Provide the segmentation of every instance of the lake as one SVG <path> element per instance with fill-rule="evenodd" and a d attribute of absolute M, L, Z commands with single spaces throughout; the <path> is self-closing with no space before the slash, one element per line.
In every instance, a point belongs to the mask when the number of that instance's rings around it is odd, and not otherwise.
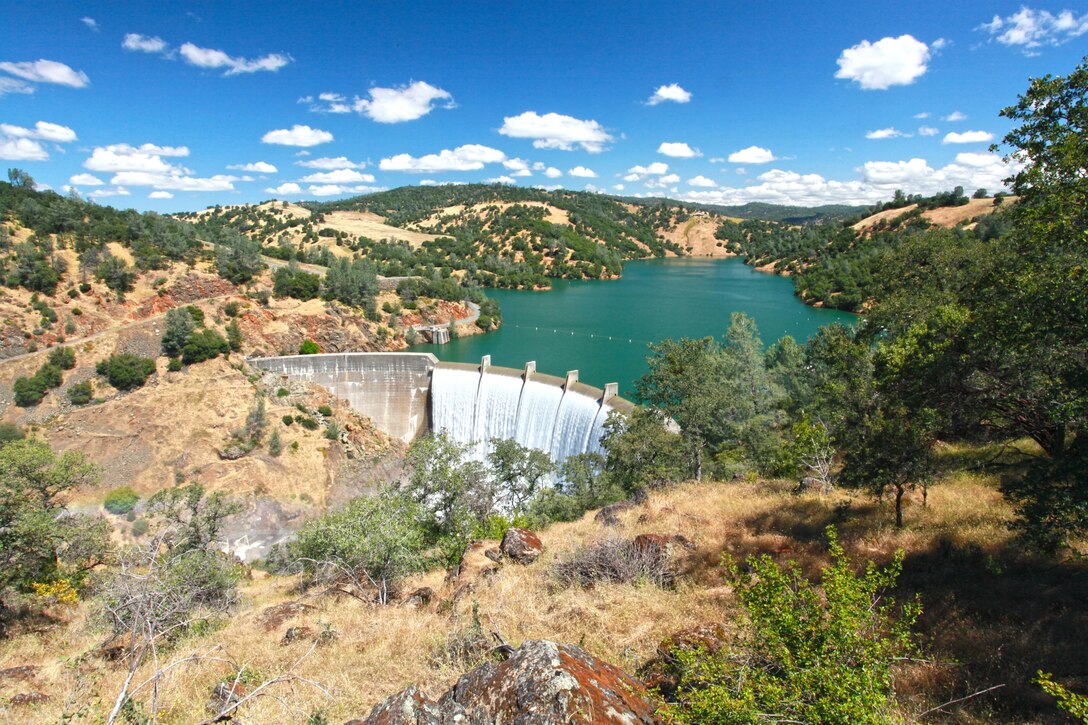
<path fill-rule="evenodd" d="M 766 345 L 788 334 L 803 344 L 820 326 L 838 322 L 852 324 L 857 318 L 850 313 L 806 306 L 794 296 L 792 282 L 787 278 L 756 271 L 738 259 L 683 259 L 627 261 L 622 279 L 609 281 L 580 281 L 552 280 L 553 289 L 545 292 L 487 290 L 487 294 L 500 302 L 504 323 L 498 331 L 456 339 L 445 345 L 416 345 L 411 351 L 432 352 L 442 361 L 478 363 L 483 355 L 491 355 L 493 365 L 521 368 L 526 361 L 536 360 L 538 372 L 561 376 L 568 370 L 579 370 L 581 382 L 600 387 L 609 382 L 618 382 L 622 395 L 631 396 L 634 381 L 646 372 L 647 344 L 668 338 L 724 336 L 732 312 L 744 311 L 755 320 Z"/>

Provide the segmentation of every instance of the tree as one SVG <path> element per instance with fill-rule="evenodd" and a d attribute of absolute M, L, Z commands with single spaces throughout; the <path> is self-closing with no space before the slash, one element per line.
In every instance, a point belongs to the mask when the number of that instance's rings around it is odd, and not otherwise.
<path fill-rule="evenodd" d="M 528 503 L 542 487 L 546 479 L 555 469 L 555 464 L 547 454 L 541 451 L 523 446 L 513 439 L 492 439 L 492 448 L 488 455 L 488 459 L 498 490 L 499 499 L 498 506 L 499 510 L 515 515 L 523 513 Z"/>
<path fill-rule="evenodd" d="M 605 472 L 610 482 L 629 495 L 635 495 L 650 489 L 692 478 L 697 473 L 689 442 L 679 434 L 669 430 L 662 415 L 657 411 L 639 408 L 625 418 L 617 414 L 610 415 L 605 425 L 605 432 L 601 441 L 606 453 Z"/>
<path fill-rule="evenodd" d="M 106 252 L 105 257 L 98 266 L 95 274 L 96 278 L 104 283 L 110 289 L 117 292 L 120 297 L 132 289 L 135 279 L 135 275 L 125 261 Z"/>
<path fill-rule="evenodd" d="M 155 360 L 130 353 L 120 353 L 113 355 L 97 364 L 96 369 L 97 373 L 106 377 L 110 385 L 119 390 L 125 391 L 143 386 L 148 378 L 156 371 Z"/>
<path fill-rule="evenodd" d="M 243 284 L 251 280 L 264 266 L 260 256 L 260 244 L 256 240 L 250 239 L 233 229 L 227 228 L 221 231 L 219 238 L 216 242 L 217 248 L 217 269 L 220 276 L 235 284 Z"/>
<path fill-rule="evenodd" d="M 244 340 L 243 333 L 236 319 L 232 319 L 226 327 L 227 339 L 231 351 L 235 352 L 239 352 L 242 348 Z"/>
<path fill-rule="evenodd" d="M 182 360 L 186 365 L 197 363 L 223 355 L 228 355 L 231 349 L 229 342 L 213 329 L 206 329 L 191 332 L 186 342 L 181 350 Z"/>
<path fill-rule="evenodd" d="M 167 311 L 163 335 L 161 343 L 163 353 L 169 357 L 175 357 L 179 356 L 190 335 L 196 328 L 196 323 L 192 316 L 187 308 L 177 307 Z"/>
<path fill-rule="evenodd" d="M 310 339 L 307 339 L 302 342 L 299 348 L 298 355 L 307 355 L 318 354 L 321 352 L 320 348 L 316 342 Z"/>
<path fill-rule="evenodd" d="M 273 275 L 275 297 L 293 297 L 304 301 L 318 297 L 322 280 L 318 275 L 302 271 L 298 267 L 296 262 L 292 261 L 288 266 L 277 269 Z"/>

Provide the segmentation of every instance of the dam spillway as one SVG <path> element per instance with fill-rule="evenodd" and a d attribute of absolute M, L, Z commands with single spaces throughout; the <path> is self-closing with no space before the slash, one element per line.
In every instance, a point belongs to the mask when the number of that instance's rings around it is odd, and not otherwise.
<path fill-rule="evenodd" d="M 605 421 L 613 410 L 626 414 L 634 406 L 616 395 L 617 386 L 610 384 L 603 390 L 579 383 L 577 371 L 568 372 L 565 379 L 535 372 L 535 363 L 527 363 L 523 370 L 493 366 L 485 355 L 480 365 L 440 362 L 430 353 L 342 353 L 252 359 L 251 364 L 289 379 L 322 385 L 338 398 L 345 399 L 357 412 L 370 418 L 379 429 L 407 443 L 426 431 L 445 431 L 453 440 L 470 445 L 470 456 L 481 459 L 489 452 L 491 439 L 513 439 L 526 446 L 546 452 L 557 461 L 584 452 L 600 451 Z"/>

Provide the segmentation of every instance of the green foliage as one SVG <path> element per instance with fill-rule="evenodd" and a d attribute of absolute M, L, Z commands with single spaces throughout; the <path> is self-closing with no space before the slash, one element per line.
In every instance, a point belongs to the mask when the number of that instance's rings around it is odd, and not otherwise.
<path fill-rule="evenodd" d="M 895 723 L 892 701 L 892 669 L 895 659 L 913 651 L 911 629 L 921 609 L 915 601 L 899 608 L 885 595 L 894 585 L 902 567 L 902 551 L 883 571 L 870 562 L 863 573 L 856 575 L 832 528 L 827 529 L 833 563 L 823 570 L 821 587 L 805 579 L 796 563 L 779 564 L 767 555 L 750 558 L 744 568 L 730 561 L 727 577 L 746 615 L 744 633 L 733 645 L 716 653 L 677 651 L 684 668 L 677 702 L 665 710 L 668 722 L 762 724 L 770 717 L 779 722 L 836 723 Z"/>
<path fill-rule="evenodd" d="M 131 532 L 134 537 L 138 538 L 144 536 L 150 529 L 150 524 L 146 519 L 140 518 L 132 522 Z"/>
<path fill-rule="evenodd" d="M 302 355 L 319 354 L 321 351 L 319 346 L 313 340 L 307 339 L 301 343 L 298 354 Z"/>
<path fill-rule="evenodd" d="M 110 289 L 122 296 L 133 288 L 136 276 L 126 262 L 119 258 L 111 255 L 107 252 L 99 263 L 95 272 L 96 278 L 101 281 Z"/>
<path fill-rule="evenodd" d="M 524 514 L 531 499 L 543 489 L 548 476 L 555 470 L 555 464 L 547 454 L 541 451 L 523 446 L 513 439 L 493 439 L 487 459 L 499 493 L 495 506 L 514 515 Z"/>
<path fill-rule="evenodd" d="M 274 429 L 269 437 L 268 446 L 269 454 L 274 457 L 278 457 L 282 452 L 283 446 L 279 429 Z"/>
<path fill-rule="evenodd" d="M 240 314 L 241 308 L 240 304 L 236 301 L 230 301 L 223 306 L 223 311 L 226 316 L 230 318 L 235 318 Z"/>
<path fill-rule="evenodd" d="M 53 365 L 63 370 L 70 370 L 75 367 L 76 358 L 74 349 L 67 347 L 57 347 L 50 351 L 48 358 L 49 364 Z"/>
<path fill-rule="evenodd" d="M 126 486 L 113 489 L 106 495 L 103 505 L 106 510 L 115 515 L 123 515 L 129 513 L 134 509 L 140 498 L 131 487 Z"/>
<path fill-rule="evenodd" d="M 80 406 L 89 404 L 93 399 L 94 393 L 92 381 L 88 380 L 70 386 L 67 391 L 67 396 L 72 405 Z"/>
<path fill-rule="evenodd" d="M 260 258 L 260 244 L 253 240 L 232 229 L 224 229 L 214 241 L 217 251 L 217 269 L 220 276 L 235 284 L 243 284 L 251 280 L 264 266 Z"/>
<path fill-rule="evenodd" d="M 293 419 L 300 424 L 304 429 L 312 431 L 317 429 L 319 425 L 314 419 L 307 416 L 297 415 Z"/>
<path fill-rule="evenodd" d="M 29 407 L 39 404 L 49 390 L 60 386 L 63 382 L 61 366 L 48 362 L 41 366 L 32 377 L 17 377 L 13 383 L 13 398 L 16 405 L 20 407 Z M 67 362 L 67 358 L 62 355 L 61 362 Z M 50 362 L 54 356 L 50 354 Z"/>
<path fill-rule="evenodd" d="M 384 605 L 405 577 L 423 569 L 426 564 L 427 541 L 423 510 L 419 504 L 395 489 L 389 488 L 374 496 L 366 496 L 355 499 L 344 508 L 307 523 L 287 548 L 286 559 L 297 564 L 311 577 L 322 583 L 345 582 L 350 586 L 350 593 L 360 598 L 373 598 Z"/>
<path fill-rule="evenodd" d="M 303 271 L 293 263 L 287 267 L 282 267 L 276 270 L 273 276 L 274 286 L 273 290 L 276 297 L 282 298 L 291 297 L 305 301 L 318 297 L 321 285 L 321 279 L 318 275 Z"/>
<path fill-rule="evenodd" d="M 285 426 L 290 426 L 294 421 L 294 416 L 290 414 L 286 414 L 282 416 L 282 421 Z"/>
<path fill-rule="evenodd" d="M 1057 699 L 1058 707 L 1068 713 L 1072 717 L 1083 723 L 1088 723 L 1088 697 L 1071 691 L 1054 681 L 1052 674 L 1039 670 L 1033 682 L 1039 685 L 1045 693 Z"/>
<path fill-rule="evenodd" d="M 196 322 L 188 308 L 171 308 L 166 314 L 163 337 L 161 343 L 163 354 L 169 357 L 179 357 L 182 350 L 190 335 L 196 328 Z"/>
<path fill-rule="evenodd" d="M 243 334 L 237 320 L 232 320 L 226 325 L 227 340 L 230 350 L 237 353 L 241 350 L 244 339 Z"/>
<path fill-rule="evenodd" d="M 647 409 L 637 409 L 628 418 L 612 413 L 606 423 L 602 443 L 606 452 L 605 471 L 609 481 L 629 496 L 671 483 L 693 478 L 696 471 L 689 445 L 681 435 L 668 430 L 660 414 Z"/>
<path fill-rule="evenodd" d="M 229 354 L 231 347 L 228 341 L 217 332 L 209 328 L 191 332 L 181 351 L 182 360 L 184 364 L 189 365 L 197 363 L 223 355 Z"/>
<path fill-rule="evenodd" d="M 97 373 L 106 377 L 110 385 L 119 390 L 126 391 L 143 386 L 156 369 L 154 359 L 143 357 L 130 353 L 117 353 L 104 360 L 99 362 L 95 369 Z"/>
<path fill-rule="evenodd" d="M 322 416 L 329 417 L 333 416 L 333 411 L 331 407 L 325 404 L 323 404 L 318 406 L 317 410 Z"/>
<path fill-rule="evenodd" d="M 605 506 L 623 499 L 626 493 L 608 477 L 604 475 L 605 459 L 598 453 L 589 452 L 567 457 L 559 467 L 557 479 L 553 486 L 542 488 L 530 502 L 528 512 L 533 521 L 540 525 L 555 521 L 571 521 L 579 519 L 586 511 Z"/>
<path fill-rule="evenodd" d="M 0 423 L 0 447 L 10 442 L 25 439 L 25 433 L 18 425 L 9 423 Z"/>
<path fill-rule="evenodd" d="M 178 372 L 182 370 L 184 366 L 182 359 L 179 356 L 170 358 L 166 369 L 170 372 Z"/>
<path fill-rule="evenodd" d="M 337 300 L 351 306 L 361 307 L 374 300 L 378 292 L 378 288 L 376 272 L 369 261 L 362 259 L 351 260 L 337 259 L 330 264 L 322 285 L 324 299 Z"/>

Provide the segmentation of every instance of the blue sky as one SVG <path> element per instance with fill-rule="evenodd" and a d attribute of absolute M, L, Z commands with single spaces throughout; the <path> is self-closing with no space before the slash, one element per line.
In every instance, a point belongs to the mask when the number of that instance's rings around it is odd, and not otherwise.
<path fill-rule="evenodd" d="M 1027 87 L 1029 77 L 1070 72 L 1088 51 L 1088 10 L 1080 3 L 836 3 L 833 12 L 813 2 L 506 3 L 8 2 L 4 12 L 7 31 L 0 52 L 0 164 L 25 169 L 41 184 L 121 207 L 175 211 L 269 199 L 330 199 L 404 185 L 485 181 L 669 197 L 715 203 L 862 203 L 889 198 L 895 189 L 927 193 L 954 187 L 997 189 L 1008 170 L 987 148 L 1011 127 L 997 113 Z"/>

